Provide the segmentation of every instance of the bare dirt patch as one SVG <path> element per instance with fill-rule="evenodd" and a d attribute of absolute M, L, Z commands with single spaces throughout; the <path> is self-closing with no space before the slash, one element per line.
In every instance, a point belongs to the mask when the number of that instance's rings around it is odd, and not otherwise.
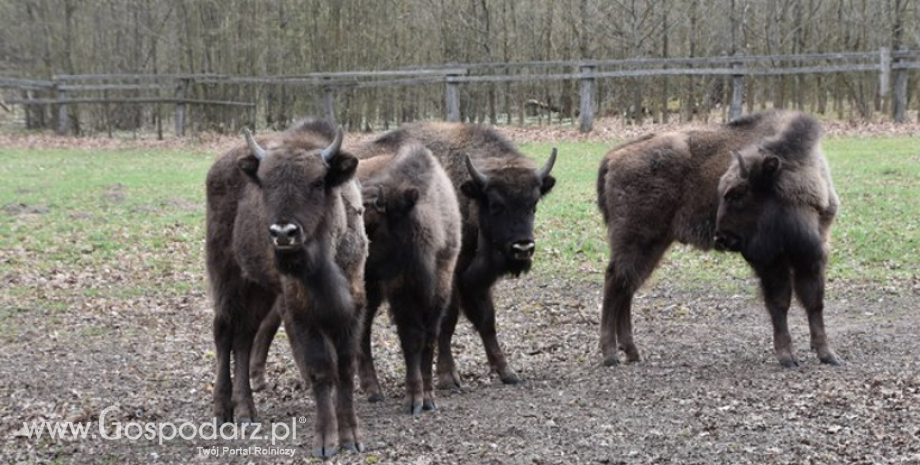
<path fill-rule="evenodd" d="M 387 399 L 381 403 L 358 402 L 359 414 L 366 428 L 367 452 L 337 456 L 335 463 L 523 463 L 918 463 L 920 459 L 920 358 L 917 354 L 918 286 L 906 282 L 886 288 L 831 288 L 827 316 L 830 339 L 847 365 L 837 368 L 820 365 L 810 352 L 804 312 L 795 308 L 791 322 L 802 368 L 783 370 L 772 356 L 770 325 L 758 299 L 750 292 L 688 292 L 673 282 L 660 282 L 638 295 L 635 313 L 636 336 L 644 361 L 611 369 L 600 367 L 597 346 L 599 284 L 536 275 L 502 283 L 498 291 L 500 335 L 513 365 L 526 381 L 522 386 L 505 386 L 489 374 L 480 342 L 464 322 L 455 341 L 464 388 L 459 392 L 440 392 L 437 411 L 414 418 L 402 412 L 403 366 L 396 337 L 386 318 L 378 318 L 375 337 L 378 368 Z M 269 446 L 259 441 L 175 440 L 161 446 L 154 440 L 106 440 L 99 437 L 64 441 L 26 437 L 22 422 L 55 421 L 89 422 L 98 437 L 98 415 L 111 405 L 108 422 L 203 422 L 209 420 L 213 357 L 208 299 L 200 290 L 171 297 L 140 295 L 118 305 L 112 295 L 73 295 L 60 312 L 4 307 L 0 375 L 0 452 L 1 462 L 124 463 L 187 463 L 192 462 L 307 463 L 314 409 L 308 392 L 301 390 L 285 339 L 279 338 L 269 359 L 267 391 L 255 395 L 265 424 L 306 417 L 296 437 L 278 444 L 295 450 L 295 457 L 201 457 L 197 448 Z M 47 285 L 60 288 L 104 285 L 106 279 L 120 279 L 117 270 L 108 276 L 49 277 Z"/>
<path fill-rule="evenodd" d="M 48 212 L 48 208 L 46 206 L 38 205 L 29 205 L 22 203 L 11 203 L 3 206 L 2 209 L 5 214 L 12 216 L 34 214 L 44 214 Z"/>

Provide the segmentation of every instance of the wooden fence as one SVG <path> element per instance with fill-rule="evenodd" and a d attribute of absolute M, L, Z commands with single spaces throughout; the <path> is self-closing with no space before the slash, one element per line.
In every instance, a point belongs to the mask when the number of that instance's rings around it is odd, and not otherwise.
<path fill-rule="evenodd" d="M 460 88 L 463 84 L 568 81 L 578 83 L 578 113 L 580 131 L 589 132 L 593 127 L 598 81 L 626 78 L 648 78 L 666 76 L 730 76 L 732 89 L 728 117 L 733 118 L 741 114 L 746 80 L 764 76 L 811 75 L 842 73 L 878 73 L 879 95 L 891 99 L 891 112 L 894 122 L 906 121 L 909 71 L 920 69 L 920 50 L 893 51 L 884 48 L 876 52 L 853 52 L 772 56 L 750 56 L 744 55 L 691 58 L 641 58 L 609 60 L 455 64 L 423 68 L 380 71 L 317 73 L 299 76 L 244 77 L 209 74 L 165 74 L 57 75 L 50 81 L 0 77 L 0 88 L 20 89 L 25 96 L 31 90 L 42 91 L 52 97 L 7 99 L 6 104 L 57 107 L 58 133 L 65 134 L 70 130 L 70 106 L 77 104 L 123 105 L 130 104 L 174 104 L 175 133 L 179 136 L 185 135 L 187 120 L 186 108 L 190 105 L 217 106 L 233 106 L 252 112 L 258 111 L 257 101 L 249 101 L 190 98 L 188 92 L 191 86 L 219 84 L 233 86 L 271 85 L 321 89 L 323 93 L 323 107 L 326 117 L 335 120 L 335 95 L 343 89 L 384 87 L 445 85 L 444 114 L 448 121 L 460 121 Z M 112 94 L 133 93 L 132 97 Z M 155 90 L 156 96 L 143 95 Z"/>

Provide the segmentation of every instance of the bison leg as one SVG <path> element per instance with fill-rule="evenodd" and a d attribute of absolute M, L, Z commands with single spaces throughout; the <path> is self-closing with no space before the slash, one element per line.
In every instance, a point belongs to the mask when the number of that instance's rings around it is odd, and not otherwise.
<path fill-rule="evenodd" d="M 359 376 L 361 389 L 368 397 L 368 402 L 378 402 L 384 399 L 375 368 L 372 354 L 371 339 L 373 322 L 377 311 L 382 301 L 381 291 L 378 284 L 367 282 L 367 297 L 368 303 L 362 327 L 361 342 L 359 353 Z"/>
<path fill-rule="evenodd" d="M 438 337 L 438 353 L 437 360 L 438 388 L 446 390 L 459 390 L 461 386 L 461 379 L 457 370 L 455 362 L 452 355 L 451 346 L 452 337 L 454 333 L 459 317 L 460 308 L 459 297 L 459 291 L 456 286 L 451 295 L 451 299 L 440 327 L 440 333 Z"/>
<path fill-rule="evenodd" d="M 357 342 L 351 329 L 358 327 L 357 322 L 343 328 L 335 337 L 334 343 L 337 354 L 337 372 L 336 408 L 339 439 L 342 449 L 355 452 L 363 451 L 364 447 L 357 417 L 354 410 L 354 386 L 355 364 L 357 348 Z"/>
<path fill-rule="evenodd" d="M 623 350 L 627 362 L 638 362 L 641 357 L 634 342 L 631 319 L 631 305 L 635 292 L 651 274 L 670 244 L 669 240 L 663 239 L 650 241 L 646 238 L 635 238 L 621 243 L 619 237 L 610 240 L 611 258 L 605 273 L 605 283 L 601 322 L 601 350 L 605 367 L 618 365 L 617 350 Z"/>
<path fill-rule="evenodd" d="M 306 375 L 304 382 L 311 385 L 317 412 L 314 426 L 313 455 L 322 458 L 331 457 L 337 453 L 339 440 L 337 418 L 334 402 L 336 370 L 333 364 L 332 344 L 316 329 L 298 320 L 296 316 L 287 312 L 284 316 L 285 328 L 288 334 L 293 354 L 302 374 Z"/>
<path fill-rule="evenodd" d="M 406 367 L 405 383 L 406 387 L 406 405 L 408 413 L 412 415 L 419 415 L 422 411 L 424 399 L 423 397 L 424 393 L 421 367 L 422 361 L 422 354 L 424 342 L 424 333 L 417 328 L 406 324 L 398 325 L 398 331 Z"/>
<path fill-rule="evenodd" d="M 504 384 L 520 384 L 521 380 L 515 372 L 508 366 L 505 356 L 497 339 L 495 311 L 490 288 L 481 289 L 473 289 L 466 292 L 461 288 L 463 308 L 467 316 L 472 323 L 482 339 L 488 360 L 493 371 L 497 373 Z"/>
<path fill-rule="evenodd" d="M 795 294 L 807 312 L 810 330 L 811 348 L 815 350 L 821 362 L 832 365 L 842 365 L 840 361 L 828 344 L 823 317 L 825 280 L 824 279 L 824 262 L 822 261 L 807 269 L 795 269 Z"/>
<path fill-rule="evenodd" d="M 436 406 L 432 371 L 434 358 L 434 351 L 437 338 L 437 326 L 426 332 L 425 343 L 422 351 L 421 364 L 421 370 L 424 394 L 423 397 L 423 410 L 430 411 L 436 410 Z"/>
<path fill-rule="evenodd" d="M 621 345 L 628 342 L 631 353 L 628 357 L 628 361 L 639 361 L 639 355 L 631 336 L 631 303 L 635 289 L 628 283 L 628 279 L 617 275 L 614 265 L 610 264 L 605 273 L 605 282 L 601 322 L 601 338 L 600 343 L 604 366 L 614 366 L 619 364 L 618 355 L 618 333 L 623 333 L 630 340 L 626 341 L 621 339 Z"/>
<path fill-rule="evenodd" d="M 256 392 L 263 390 L 267 384 L 265 378 L 265 367 L 267 362 L 267 358 L 271 344 L 281 324 L 281 309 L 277 307 L 281 303 L 280 298 L 275 306 L 265 318 L 260 326 L 255 338 L 251 355 L 250 366 L 250 374 L 252 390 Z"/>
<path fill-rule="evenodd" d="M 406 390 L 406 409 L 410 415 L 417 415 L 422 412 L 424 401 L 424 388 L 422 372 L 423 353 L 426 339 L 426 327 L 425 320 L 430 308 L 424 304 L 417 294 L 425 295 L 425 289 L 404 289 L 391 295 L 390 302 L 392 310 L 396 323 L 406 368 L 405 382 Z"/>
<path fill-rule="evenodd" d="M 248 423 L 258 422 L 249 377 L 251 351 L 256 330 L 238 331 L 233 343 L 234 367 L 233 394 L 234 410 L 239 423 L 243 424 Z"/>
<path fill-rule="evenodd" d="M 773 333 L 775 354 L 781 365 L 787 368 L 797 367 L 798 363 L 793 354 L 792 340 L 787 321 L 788 310 L 791 303 L 792 287 L 789 267 L 785 261 L 781 260 L 769 266 L 757 268 L 766 307 L 770 315 L 773 328 Z"/>
<path fill-rule="evenodd" d="M 218 423 L 228 423 L 233 421 L 232 387 L 231 374 L 231 356 L 233 336 L 232 332 L 233 328 L 229 321 L 218 311 L 213 321 L 213 329 L 216 351 L 217 364 L 216 369 L 216 379 L 213 391 L 213 413 Z"/>
<path fill-rule="evenodd" d="M 239 423 L 258 422 L 250 381 L 250 359 L 256 333 L 261 323 L 270 311 L 275 300 L 274 295 L 258 288 L 250 287 L 242 292 L 245 298 L 241 300 L 242 305 L 236 323 L 233 340 L 234 370 L 233 389 L 233 399 L 236 418 Z"/>

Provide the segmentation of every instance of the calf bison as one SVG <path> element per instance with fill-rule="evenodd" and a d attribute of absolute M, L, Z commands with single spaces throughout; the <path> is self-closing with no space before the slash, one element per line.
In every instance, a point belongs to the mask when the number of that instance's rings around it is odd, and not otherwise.
<path fill-rule="evenodd" d="M 624 351 L 627 362 L 639 361 L 640 356 L 633 340 L 630 309 L 633 295 L 654 269 L 669 246 L 675 240 L 706 250 L 713 249 L 739 252 L 757 273 L 773 326 L 775 354 L 785 368 L 797 365 L 787 324 L 787 314 L 793 290 L 807 312 L 811 334 L 811 344 L 821 362 L 836 365 L 840 363 L 827 342 L 823 319 L 823 306 L 829 230 L 839 204 L 820 145 L 821 130 L 816 120 L 799 112 L 777 111 L 746 116 L 719 127 L 649 135 L 613 148 L 602 160 L 597 181 L 598 204 L 607 227 L 610 257 L 605 277 L 600 344 L 605 366 L 618 364 L 617 347 Z"/>
<path fill-rule="evenodd" d="M 259 144 L 246 132 L 247 145 L 227 152 L 214 163 L 207 176 L 207 264 L 215 310 L 213 328 L 217 357 L 213 412 L 221 422 L 257 422 L 249 377 L 250 353 L 259 324 L 274 306 L 282 315 L 298 368 L 312 386 L 317 409 L 313 453 L 324 458 L 335 454 L 339 448 L 362 450 L 361 436 L 353 405 L 354 364 L 361 313 L 364 303 L 363 272 L 368 246 L 363 224 L 360 191 L 354 175 L 358 162 L 356 157 L 341 150 L 342 131 L 323 121 L 307 121 Z M 230 351 L 235 360 L 231 394 Z"/>
<path fill-rule="evenodd" d="M 360 355 L 359 371 L 362 387 L 372 401 L 382 399 L 371 353 L 371 327 L 376 311 L 385 298 L 390 304 L 390 311 L 397 328 L 406 365 L 406 394 L 408 412 L 414 415 L 435 408 L 432 374 L 433 356 L 439 328 L 451 296 L 451 283 L 461 243 L 461 218 L 455 192 L 445 172 L 427 149 L 414 142 L 401 148 L 395 156 L 382 156 L 361 160 L 358 170 L 365 210 L 365 227 L 371 245 L 365 269 L 366 289 L 368 303 Z"/>
<path fill-rule="evenodd" d="M 550 175 L 556 157 L 555 148 L 544 166 L 537 168 L 532 160 L 524 156 L 506 139 L 491 129 L 469 124 L 425 122 L 410 124 L 382 135 L 359 150 L 358 156 L 363 159 L 382 153 L 393 153 L 402 145 L 413 140 L 420 142 L 433 153 L 447 173 L 455 189 L 463 194 L 458 199 L 463 220 L 461 249 L 455 270 L 452 297 L 439 334 L 437 369 L 439 379 L 438 387 L 444 389 L 459 389 L 461 381 L 451 353 L 451 343 L 461 307 L 483 340 L 489 364 L 505 384 L 520 383 L 518 375 L 509 367 L 496 336 L 495 313 L 491 290 L 495 282 L 504 275 L 518 276 L 530 269 L 535 246 L 533 227 L 537 202 L 553 188 L 556 179 Z"/>

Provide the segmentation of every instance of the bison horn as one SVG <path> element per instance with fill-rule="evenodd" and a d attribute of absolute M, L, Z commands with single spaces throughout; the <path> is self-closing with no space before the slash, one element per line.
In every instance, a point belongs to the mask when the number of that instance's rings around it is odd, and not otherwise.
<path fill-rule="evenodd" d="M 483 186 L 487 184 L 489 180 L 488 176 L 485 175 L 476 168 L 471 159 L 468 153 L 465 158 L 466 165 L 471 177 L 475 182 L 481 186 Z"/>
<path fill-rule="evenodd" d="M 749 173 L 747 168 L 745 167 L 743 158 L 739 152 L 735 151 L 732 152 L 738 163 L 740 172 L 742 178 L 747 178 Z"/>
<path fill-rule="evenodd" d="M 330 161 L 334 158 L 339 151 L 341 147 L 343 140 L 343 130 L 340 125 L 336 130 L 334 139 L 330 145 L 321 152 L 321 157 L 324 163 L 328 166 Z"/>
<path fill-rule="evenodd" d="M 544 180 L 548 176 L 552 169 L 556 160 L 557 150 L 555 147 L 553 147 L 549 158 L 543 167 L 537 171 L 537 176 L 540 181 Z"/>
<path fill-rule="evenodd" d="M 254 139 L 251 133 L 248 128 L 243 128 L 242 132 L 243 132 L 249 149 L 253 156 L 254 156 L 260 161 L 265 159 L 266 155 L 266 151 L 261 147 L 258 144 Z"/>

